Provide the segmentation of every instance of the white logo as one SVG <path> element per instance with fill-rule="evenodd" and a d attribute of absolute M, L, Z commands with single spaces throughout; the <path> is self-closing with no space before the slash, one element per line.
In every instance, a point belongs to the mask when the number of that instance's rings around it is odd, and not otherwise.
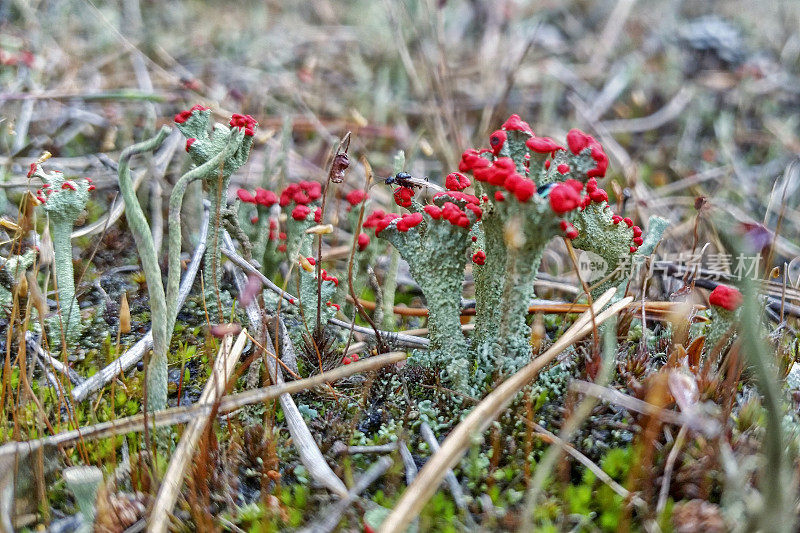
<path fill-rule="evenodd" d="M 608 271 L 608 266 L 605 260 L 599 255 L 589 251 L 583 251 L 578 258 L 578 268 L 581 279 L 586 282 L 593 282 L 601 279 L 607 275 Z"/>

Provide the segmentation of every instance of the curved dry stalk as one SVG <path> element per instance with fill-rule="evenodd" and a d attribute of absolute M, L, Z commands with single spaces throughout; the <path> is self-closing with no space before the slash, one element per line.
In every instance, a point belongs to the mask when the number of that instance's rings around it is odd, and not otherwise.
<path fill-rule="evenodd" d="M 148 530 L 157 533 L 166 532 L 169 524 L 169 517 L 177 499 L 186 469 L 195 452 L 195 448 L 210 421 L 208 416 L 199 416 L 192 419 L 185 429 L 165 475 L 153 506 Z M 215 361 L 213 371 L 198 401 L 205 404 L 217 404 L 224 394 L 239 358 L 245 347 L 247 339 L 246 329 L 242 329 L 234 345 L 232 336 L 228 335 L 224 338 Z"/>
<path fill-rule="evenodd" d="M 440 450 L 431 457 L 412 484 L 383 523 L 379 531 L 383 533 L 404 531 L 408 525 L 419 513 L 425 504 L 436 491 L 449 468 L 453 467 L 459 461 L 470 445 L 473 436 L 482 433 L 503 411 L 521 389 L 535 378 L 541 370 L 559 354 L 589 333 L 592 329 L 620 311 L 632 301 L 631 297 L 624 298 L 611 306 L 603 312 L 599 312 L 612 298 L 617 289 L 611 288 L 596 300 L 593 308 L 582 314 L 570 328 L 545 352 L 501 384 L 474 408 L 470 414 L 460 423 L 454 429 L 442 444 Z M 593 312 L 595 316 L 594 324 L 592 320 Z"/>
<path fill-rule="evenodd" d="M 292 397 L 288 394 L 281 394 L 279 399 L 284 415 L 286 424 L 289 430 L 301 461 L 315 480 L 336 494 L 343 497 L 347 494 L 347 488 L 326 462 Z M 255 334 L 263 337 L 267 346 L 273 344 L 268 331 L 262 328 L 262 311 L 254 298 L 246 307 L 246 312 Z M 277 362 L 277 357 L 267 357 L 266 364 L 272 383 L 283 384 L 284 380 L 281 369 Z M 247 278 L 241 269 L 234 269 L 234 276 L 237 287 L 240 292 L 244 291 L 247 283 Z M 228 232 L 222 230 L 223 247 L 233 250 L 233 243 Z"/>

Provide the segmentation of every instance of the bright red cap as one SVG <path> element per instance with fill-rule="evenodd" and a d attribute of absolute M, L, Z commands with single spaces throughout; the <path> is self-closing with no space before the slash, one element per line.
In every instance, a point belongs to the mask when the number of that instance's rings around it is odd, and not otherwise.
<path fill-rule="evenodd" d="M 713 305 L 732 311 L 736 310 L 742 304 L 742 295 L 738 289 L 724 285 L 719 285 L 709 294 L 709 302 Z"/>
<path fill-rule="evenodd" d="M 278 200 L 277 196 L 274 192 L 258 187 L 255 192 L 255 200 L 257 204 L 269 207 L 275 204 Z"/>
<path fill-rule="evenodd" d="M 438 206 L 434 205 L 427 205 L 422 208 L 429 216 L 435 220 L 441 219 L 441 210 Z"/>
<path fill-rule="evenodd" d="M 445 185 L 447 189 L 452 190 L 460 191 L 470 186 L 471 184 L 470 180 L 462 174 L 457 172 L 455 172 L 448 175 L 445 180 Z"/>
<path fill-rule="evenodd" d="M 354 206 L 362 202 L 367 196 L 362 189 L 356 189 L 347 194 L 345 198 L 350 205 Z"/>
<path fill-rule="evenodd" d="M 532 129 L 528 123 L 524 121 L 516 114 L 512 114 L 507 121 L 503 124 L 502 129 L 508 131 L 520 131 L 528 133 L 533 135 Z"/>
<path fill-rule="evenodd" d="M 566 139 L 569 148 L 573 154 L 578 155 L 582 150 L 588 146 L 591 137 L 578 129 L 573 129 L 568 132 Z"/>
<path fill-rule="evenodd" d="M 291 214 L 292 218 L 298 221 L 305 220 L 311 211 L 310 208 L 304 205 L 297 205 L 293 210 Z"/>
<path fill-rule="evenodd" d="M 423 215 L 420 213 L 414 213 L 408 214 L 402 216 L 401 220 L 397 222 L 397 227 L 398 231 L 405 232 L 421 223 L 423 219 Z"/>
<path fill-rule="evenodd" d="M 579 193 L 571 186 L 565 183 L 559 183 L 552 188 L 549 195 L 549 199 L 552 210 L 559 215 L 573 210 L 580 205 L 581 198 Z"/>
<path fill-rule="evenodd" d="M 394 197 L 395 203 L 399 206 L 409 208 L 412 204 L 412 199 L 414 195 L 414 191 L 410 188 L 406 187 L 398 187 L 394 192 Z"/>
<path fill-rule="evenodd" d="M 536 184 L 532 180 L 528 179 L 522 179 L 517 182 L 514 192 L 515 195 L 520 202 L 525 202 L 532 197 L 535 192 L 536 194 Z"/>
<path fill-rule="evenodd" d="M 492 151 L 495 156 L 497 156 L 502 148 L 507 138 L 506 132 L 502 130 L 496 130 L 490 137 L 490 146 L 492 147 Z"/>
<path fill-rule="evenodd" d="M 256 199 L 251 193 L 244 189 L 238 189 L 237 194 L 240 200 L 246 203 L 256 203 Z"/>
<path fill-rule="evenodd" d="M 370 238 L 368 234 L 364 233 L 360 233 L 357 240 L 357 243 L 359 251 L 362 251 L 367 248 L 367 247 L 370 243 Z"/>
<path fill-rule="evenodd" d="M 546 137 L 531 137 L 526 142 L 526 146 L 532 151 L 538 153 L 550 153 L 561 148 L 563 151 L 563 147 L 557 144 L 553 139 Z"/>

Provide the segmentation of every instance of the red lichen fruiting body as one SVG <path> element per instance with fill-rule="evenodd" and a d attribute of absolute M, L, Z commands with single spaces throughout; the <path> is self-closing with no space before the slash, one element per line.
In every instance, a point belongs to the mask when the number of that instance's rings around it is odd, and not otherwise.
<path fill-rule="evenodd" d="M 457 172 L 453 172 L 448 175 L 445 180 L 445 184 L 446 188 L 451 190 L 460 191 L 470 186 L 471 184 L 470 180 L 462 174 Z"/>
<path fill-rule="evenodd" d="M 490 144 L 492 153 L 496 156 L 500 153 L 507 139 L 507 135 L 505 131 L 501 130 L 497 130 L 491 134 L 490 139 Z"/>
<path fill-rule="evenodd" d="M 346 201 L 352 206 L 354 206 L 364 201 L 367 197 L 366 192 L 365 194 L 363 190 L 357 189 L 352 191 L 345 196 Z"/>
<path fill-rule="evenodd" d="M 292 211 L 291 215 L 294 220 L 300 221 L 305 220 L 311 211 L 307 206 L 303 205 L 297 205 Z"/>
<path fill-rule="evenodd" d="M 394 194 L 393 194 L 395 202 L 398 206 L 407 208 L 412 206 L 412 199 L 414 196 L 414 192 L 411 188 L 405 187 L 399 187 L 394 190 Z"/>
<path fill-rule="evenodd" d="M 526 146 L 532 151 L 538 153 L 551 153 L 559 149 L 563 150 L 563 147 L 557 144 L 553 139 L 546 137 L 531 137 L 526 142 Z"/>
<path fill-rule="evenodd" d="M 527 133 L 533 136 L 533 132 L 529 124 L 521 119 L 518 115 L 512 114 L 502 126 L 502 129 L 506 131 L 519 131 Z"/>
<path fill-rule="evenodd" d="M 258 187 L 255 192 L 255 202 L 260 205 L 264 206 L 269 207 L 275 204 L 278 200 L 277 196 L 274 192 Z"/>
<path fill-rule="evenodd" d="M 721 307 L 730 311 L 734 311 L 741 305 L 743 297 L 740 291 L 736 288 L 720 284 L 709 294 L 709 303 L 715 306 Z"/>
<path fill-rule="evenodd" d="M 551 208 L 556 214 L 563 214 L 573 210 L 579 206 L 581 199 L 580 195 L 573 187 L 566 183 L 559 183 L 552 188 L 549 195 L 549 200 Z"/>
<path fill-rule="evenodd" d="M 237 194 L 238 198 L 243 202 L 248 203 L 255 203 L 256 201 L 255 197 L 248 191 L 244 189 L 238 189 Z"/>
<path fill-rule="evenodd" d="M 365 250 L 370 243 L 370 238 L 368 234 L 364 233 L 360 233 L 357 240 L 357 244 L 359 251 L 361 251 Z"/>

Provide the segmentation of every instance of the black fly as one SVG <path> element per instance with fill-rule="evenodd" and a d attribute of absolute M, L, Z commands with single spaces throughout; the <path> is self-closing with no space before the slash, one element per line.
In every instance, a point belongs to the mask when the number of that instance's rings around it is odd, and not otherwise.
<path fill-rule="evenodd" d="M 413 177 L 408 172 L 398 172 L 395 176 L 391 176 L 385 179 L 385 183 L 388 185 L 396 184 L 402 187 L 411 188 L 411 189 L 418 188 L 427 187 L 440 192 L 445 190 L 437 185 L 428 182 L 427 178 L 423 179 Z"/>

